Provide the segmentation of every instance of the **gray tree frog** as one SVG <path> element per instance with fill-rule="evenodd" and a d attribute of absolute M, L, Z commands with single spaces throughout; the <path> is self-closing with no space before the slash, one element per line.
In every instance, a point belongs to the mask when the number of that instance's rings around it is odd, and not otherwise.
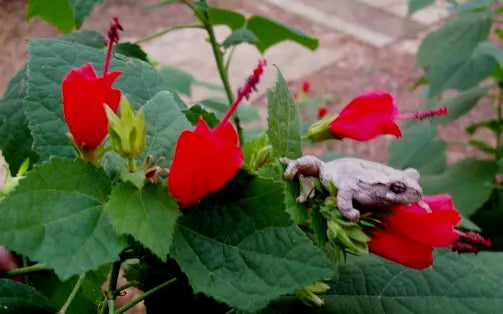
<path fill-rule="evenodd" d="M 295 160 L 291 160 L 287 158 L 280 158 L 280 162 L 287 167 L 284 173 L 285 178 L 291 180 L 298 174 L 318 177 L 325 188 L 330 191 L 330 182 L 338 188 L 337 201 L 338 207 L 345 217 L 353 221 L 358 221 L 361 213 L 353 205 L 353 199 L 363 205 L 389 206 L 419 202 L 428 212 L 428 205 L 422 201 L 422 189 L 419 183 L 420 175 L 416 169 L 409 168 L 404 170 L 395 169 L 386 165 L 356 158 L 341 158 L 326 163 L 313 156 L 307 155 Z"/>

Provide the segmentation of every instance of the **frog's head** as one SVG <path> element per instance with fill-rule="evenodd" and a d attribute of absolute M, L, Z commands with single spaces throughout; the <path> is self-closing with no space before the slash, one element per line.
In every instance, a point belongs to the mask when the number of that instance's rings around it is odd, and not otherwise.
<path fill-rule="evenodd" d="M 417 202 L 422 199 L 423 191 L 419 183 L 420 175 L 417 169 L 409 168 L 402 171 L 400 171 L 400 175 L 395 178 L 390 178 L 382 188 L 383 195 L 381 195 L 385 201 L 394 204 L 408 204 Z"/>

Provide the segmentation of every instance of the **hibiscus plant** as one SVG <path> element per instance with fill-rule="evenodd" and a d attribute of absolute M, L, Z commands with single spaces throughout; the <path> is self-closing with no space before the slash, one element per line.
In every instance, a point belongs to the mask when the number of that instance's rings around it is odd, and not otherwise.
<path fill-rule="evenodd" d="M 439 88 L 435 76 L 452 72 L 440 67 L 454 54 L 463 52 L 466 58 L 472 58 L 472 51 L 448 49 L 449 57 L 439 52 L 440 39 L 451 22 L 426 38 L 418 57 L 426 73 L 430 96 L 440 105 L 413 113 L 401 113 L 391 93 L 374 89 L 355 96 L 336 116 L 320 106 L 319 120 L 302 133 L 296 104 L 280 71 L 263 60 L 250 60 L 250 74 L 236 94 L 230 88 L 228 69 L 233 46 L 243 43 L 254 45 L 261 53 L 280 41 L 291 40 L 315 50 L 319 41 L 298 30 L 262 16 L 246 16 L 234 11 L 209 6 L 205 1 L 160 1 L 160 5 L 181 5 L 193 11 L 197 24 L 170 28 L 154 37 L 181 28 L 197 28 L 207 33 L 225 95 L 225 111 L 214 113 L 206 103 L 187 105 L 178 94 L 187 92 L 186 79 L 174 68 L 156 69 L 137 43 L 120 42 L 120 34 L 129 27 L 114 17 L 106 37 L 89 30 L 74 31 L 100 0 L 29 0 L 28 18 L 39 16 L 66 33 L 63 37 L 28 40 L 29 59 L 8 84 L 0 104 L 0 313 L 124 313 L 144 301 L 147 313 L 184 312 L 232 313 L 237 312 L 432 312 L 447 308 L 455 312 L 497 312 L 503 304 L 501 242 L 501 203 L 502 184 L 497 180 L 502 146 L 501 92 L 496 96 L 497 118 L 472 125 L 469 129 L 490 128 L 497 136 L 497 146 L 489 150 L 484 143 L 473 144 L 491 154 L 492 160 L 469 159 L 448 167 L 445 161 L 445 143 L 437 137 L 436 124 L 458 118 L 467 107 L 456 103 L 476 100 L 494 91 L 489 87 L 471 87 L 452 100 L 438 101 L 437 95 L 446 88 L 468 89 L 452 81 Z M 419 170 L 426 196 L 418 203 L 386 207 L 356 205 L 362 216 L 349 221 L 338 209 L 336 186 L 323 187 L 315 176 L 285 179 L 281 158 L 297 159 L 302 156 L 302 140 L 316 142 L 335 140 L 369 141 L 381 135 L 397 137 L 390 150 L 390 165 L 400 169 L 411 167 Z M 267 126 L 263 132 L 252 134 L 242 127 L 244 101 L 256 90 L 264 71 L 276 71 L 276 83 L 267 89 Z M 460 9 L 466 32 L 487 27 L 489 5 L 481 17 L 470 9 Z M 222 43 L 215 39 L 214 25 L 227 25 L 232 32 Z M 486 42 L 475 48 L 495 58 L 500 51 Z M 501 89 L 500 70 L 497 57 L 492 72 Z M 133 286 L 144 292 L 130 297 Z M 403 119 L 409 120 L 406 129 L 398 123 Z M 303 84 L 303 94 L 309 94 L 309 85 Z"/>

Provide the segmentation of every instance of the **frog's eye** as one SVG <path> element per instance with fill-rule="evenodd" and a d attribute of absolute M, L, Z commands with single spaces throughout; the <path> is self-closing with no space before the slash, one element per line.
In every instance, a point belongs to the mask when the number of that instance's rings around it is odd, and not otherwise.
<path fill-rule="evenodd" d="M 402 182 L 395 182 L 390 185 L 390 189 L 393 193 L 397 194 L 401 194 L 405 192 L 407 189 L 406 185 Z"/>

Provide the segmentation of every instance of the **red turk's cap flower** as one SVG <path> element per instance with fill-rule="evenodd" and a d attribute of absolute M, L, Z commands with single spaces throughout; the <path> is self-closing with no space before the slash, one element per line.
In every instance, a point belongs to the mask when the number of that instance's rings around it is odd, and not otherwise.
<path fill-rule="evenodd" d="M 318 109 L 318 119 L 320 119 L 326 116 L 328 112 L 328 108 L 325 106 L 323 106 Z"/>
<path fill-rule="evenodd" d="M 422 119 L 439 115 L 446 115 L 448 110 L 444 107 L 435 110 L 431 110 L 423 112 L 400 114 L 393 97 L 390 93 L 382 90 L 374 90 L 363 94 L 353 99 L 329 125 L 329 129 L 333 135 L 339 138 L 351 138 L 358 141 L 366 141 L 384 134 L 390 134 L 398 137 L 402 136 L 401 130 L 395 121 L 399 119 Z"/>
<path fill-rule="evenodd" d="M 308 80 L 304 80 L 306 81 L 303 81 L 302 86 L 302 91 L 306 94 L 308 94 L 310 91 L 311 86 L 309 81 Z"/>
<path fill-rule="evenodd" d="M 223 187 L 237 172 L 242 165 L 243 161 L 243 155 L 241 149 L 238 144 L 238 136 L 234 127 L 231 123 L 227 122 L 218 126 L 214 130 L 211 129 L 201 117 L 194 131 L 184 130 L 178 139 L 172 165 L 170 169 L 168 184 L 169 189 L 175 198 L 179 200 L 182 208 L 193 204 L 206 195 Z"/>
<path fill-rule="evenodd" d="M 259 62 L 253 73 L 247 80 L 245 86 L 238 91 L 238 96 L 221 121 L 214 129 L 209 128 L 206 122 L 201 118 L 193 131 L 188 129 L 181 133 L 177 141 L 175 152 L 168 179 L 168 187 L 174 197 L 179 201 L 182 208 L 195 204 L 201 198 L 222 188 L 229 180 L 233 178 L 243 163 L 243 156 L 236 130 L 229 120 L 243 98 L 248 97 L 252 90 L 255 90 L 260 77 L 266 64 L 265 60 Z"/>
<path fill-rule="evenodd" d="M 104 77 L 98 77 L 92 65 L 88 63 L 77 69 L 72 69 L 65 77 L 62 82 L 63 108 L 65 120 L 75 142 L 80 148 L 84 147 L 89 150 L 95 149 L 103 140 L 107 134 L 108 122 L 106 115 L 104 106 L 107 105 L 116 113 L 120 101 L 121 93 L 118 89 L 113 89 L 112 85 L 121 72 L 111 72 L 104 75 Z"/>
<path fill-rule="evenodd" d="M 104 65 L 103 76 L 99 77 L 91 63 L 84 64 L 82 67 L 72 69 L 64 78 L 62 82 L 62 91 L 64 118 L 75 142 L 78 147 L 83 148 L 88 151 L 93 151 L 103 140 L 107 134 L 108 122 L 104 106 L 107 105 L 115 112 L 117 111 L 121 96 L 120 90 L 112 88 L 113 83 L 122 72 L 118 71 L 108 72 L 111 56 L 113 44 L 118 42 L 119 38 L 118 31 L 123 29 L 117 17 L 115 17 L 108 33 L 108 47 Z"/>
<path fill-rule="evenodd" d="M 427 211 L 424 207 L 417 203 L 410 205 L 402 205 L 393 207 L 388 215 L 383 220 L 383 228 L 372 232 L 371 240 L 368 243 L 370 251 L 375 254 L 414 269 L 422 269 L 432 265 L 433 261 L 432 254 L 434 247 L 450 247 L 451 243 L 457 240 L 459 236 L 458 231 L 454 229 L 461 219 L 459 212 L 455 209 L 452 200 L 450 196 L 446 194 L 441 195 L 425 196 L 423 201 L 430 207 L 431 211 Z"/>

